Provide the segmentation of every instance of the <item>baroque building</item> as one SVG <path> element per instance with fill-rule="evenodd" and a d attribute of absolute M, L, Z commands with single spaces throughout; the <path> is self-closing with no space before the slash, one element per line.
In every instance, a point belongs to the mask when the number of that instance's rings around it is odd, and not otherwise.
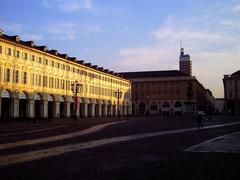
<path fill-rule="evenodd" d="M 224 89 L 225 110 L 225 113 L 229 115 L 240 115 L 240 70 L 230 75 L 224 75 L 223 81 Z"/>
<path fill-rule="evenodd" d="M 55 50 L 50 50 L 45 46 L 41 46 L 35 45 L 33 41 L 22 41 L 19 36 L 11 36 L 5 35 L 0 29 L 0 117 L 2 122 L 12 118 L 67 118 L 75 115 L 79 117 L 111 116 L 131 114 L 131 85 L 129 80 L 123 78 L 118 74 L 98 66 L 90 63 L 86 63 L 82 60 L 78 60 L 74 57 L 70 57 L 66 54 L 62 54 Z M 76 84 L 79 84 L 77 96 L 73 91 Z"/>
<path fill-rule="evenodd" d="M 125 72 L 121 73 L 123 77 L 128 79 L 132 81 L 132 113 L 135 115 L 151 115 L 166 116 L 170 115 L 193 114 L 199 111 L 203 111 L 207 112 L 208 104 L 207 97 L 207 93 L 210 90 L 206 90 L 203 86 L 196 78 L 177 70 L 171 70 L 167 71 L 154 71 L 132 72 Z M 212 95 L 208 93 L 209 97 Z"/>

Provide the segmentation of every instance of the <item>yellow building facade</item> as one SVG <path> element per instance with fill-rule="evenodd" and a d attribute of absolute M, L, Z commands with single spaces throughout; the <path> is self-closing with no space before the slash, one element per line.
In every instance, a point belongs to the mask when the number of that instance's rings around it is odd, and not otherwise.
<path fill-rule="evenodd" d="M 130 81 L 123 78 L 117 74 L 101 67 L 80 61 L 73 57 L 69 57 L 65 54 L 58 53 L 56 50 L 48 50 L 46 46 L 37 46 L 31 41 L 22 41 L 19 36 L 10 36 L 6 35 L 0 29 L 0 111 L 1 121 L 6 121 L 12 118 L 67 118 L 75 115 L 78 117 L 94 117 L 124 115 L 131 114 L 131 85 Z M 79 84 L 77 98 L 75 98 L 76 94 L 72 91 L 76 89 L 76 84 Z"/>

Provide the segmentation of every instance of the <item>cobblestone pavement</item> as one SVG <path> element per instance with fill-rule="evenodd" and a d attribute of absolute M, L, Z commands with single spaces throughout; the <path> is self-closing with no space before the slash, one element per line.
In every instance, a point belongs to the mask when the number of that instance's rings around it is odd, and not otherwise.
<path fill-rule="evenodd" d="M 181 117 L 172 119 L 162 119 L 156 118 L 131 118 L 131 121 L 126 119 L 101 121 L 95 120 L 90 121 L 41 123 L 33 124 L 26 123 L 22 124 L 5 124 L 0 127 L 0 178 L 16 179 L 20 176 L 24 178 L 35 179 L 32 172 L 26 176 L 26 172 L 29 168 L 40 173 L 39 179 L 69 179 L 69 173 L 73 173 L 74 178 L 79 177 L 97 179 L 104 176 L 98 174 L 98 170 L 106 171 L 110 174 L 117 169 L 120 170 L 139 161 L 139 165 L 143 162 L 149 162 L 154 163 L 166 158 L 166 153 L 172 153 L 177 154 L 183 152 L 183 153 L 202 152 L 239 152 L 239 134 L 240 122 L 235 118 L 214 117 L 210 120 L 205 122 L 204 130 L 197 130 L 195 119 Z M 57 171 L 60 165 L 62 172 Z M 12 174 L 8 172 L 16 172 Z M 93 175 L 89 175 L 90 171 Z M 86 168 L 86 171 L 81 171 Z"/>

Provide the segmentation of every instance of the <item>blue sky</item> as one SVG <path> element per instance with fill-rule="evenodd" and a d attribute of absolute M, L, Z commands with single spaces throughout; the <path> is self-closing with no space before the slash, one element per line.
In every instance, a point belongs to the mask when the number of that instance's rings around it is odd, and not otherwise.
<path fill-rule="evenodd" d="M 178 69 L 178 61 L 180 41 L 182 39 L 185 52 L 191 55 L 193 63 L 193 73 L 204 86 L 211 89 L 216 97 L 223 97 L 223 90 L 222 79 L 224 74 L 229 74 L 240 69 L 240 4 L 239 0 L 170 0 L 166 1 L 160 0 L 48 0 L 0 0 L 0 27 L 4 30 L 6 34 L 13 35 L 18 34 L 24 40 L 33 40 L 40 45 L 47 45 L 49 49 L 57 49 L 58 51 L 98 65 L 115 71 L 164 70 Z"/>

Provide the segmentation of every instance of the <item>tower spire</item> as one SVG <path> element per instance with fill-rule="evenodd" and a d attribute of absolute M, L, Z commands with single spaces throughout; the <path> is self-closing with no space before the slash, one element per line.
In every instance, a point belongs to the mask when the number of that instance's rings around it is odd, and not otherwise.
<path fill-rule="evenodd" d="M 183 56 L 184 54 L 184 49 L 182 44 L 182 40 L 180 40 L 180 56 Z"/>

